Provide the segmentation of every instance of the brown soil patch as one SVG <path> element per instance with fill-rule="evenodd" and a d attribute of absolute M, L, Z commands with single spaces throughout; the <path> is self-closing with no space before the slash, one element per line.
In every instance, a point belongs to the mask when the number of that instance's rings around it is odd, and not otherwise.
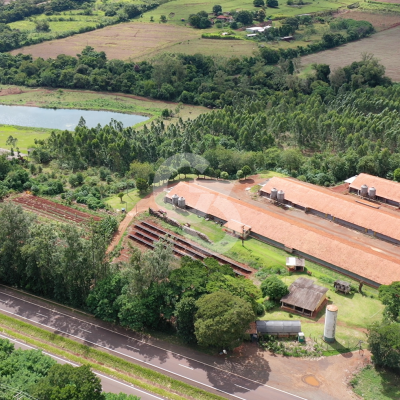
<path fill-rule="evenodd" d="M 400 81 L 400 70 L 398 61 L 400 56 L 398 41 L 400 36 L 400 26 L 374 34 L 370 37 L 335 48 L 314 54 L 302 57 L 302 66 L 315 63 L 322 63 L 329 64 L 332 69 L 349 65 L 355 61 L 360 61 L 363 53 L 373 53 L 379 59 L 381 64 L 385 66 L 387 75 L 395 81 Z"/>
<path fill-rule="evenodd" d="M 20 94 L 24 93 L 21 89 L 16 87 L 11 87 L 13 88 L 9 88 L 1 90 L 0 91 L 0 96 L 6 96 L 11 95 Z"/>
<path fill-rule="evenodd" d="M 198 37 L 199 33 L 191 29 L 171 25 L 135 22 L 116 25 L 86 33 L 72 36 L 64 39 L 49 41 L 15 50 L 10 53 L 15 55 L 19 53 L 30 54 L 35 58 L 40 57 L 46 59 L 50 57 L 54 58 L 61 54 L 73 56 L 81 52 L 84 47 L 88 45 L 93 47 L 98 51 L 104 51 L 109 59 L 126 59 L 130 58 L 137 59 L 144 56 L 150 56 L 161 50 L 166 50 L 172 45 Z"/>
<path fill-rule="evenodd" d="M 345 194 L 349 193 L 348 192 L 349 186 L 351 184 L 347 183 L 344 183 L 342 184 L 334 187 L 328 188 L 332 191 L 336 193 Z"/>
<path fill-rule="evenodd" d="M 362 21 L 361 20 L 370 22 L 378 32 L 384 30 L 400 25 L 400 15 L 385 13 L 378 13 L 366 12 L 354 10 L 348 10 L 344 12 L 336 14 L 336 17 L 347 19 L 353 19 L 358 21 Z M 400 3 L 400 0 L 394 0 L 398 3 Z"/>
<path fill-rule="evenodd" d="M 87 224 L 92 219 L 99 222 L 101 218 L 75 209 L 71 207 L 65 206 L 40 197 L 25 194 L 14 198 L 13 197 L 12 201 L 22 206 L 22 208 L 49 219 L 66 223 L 75 224 Z"/>

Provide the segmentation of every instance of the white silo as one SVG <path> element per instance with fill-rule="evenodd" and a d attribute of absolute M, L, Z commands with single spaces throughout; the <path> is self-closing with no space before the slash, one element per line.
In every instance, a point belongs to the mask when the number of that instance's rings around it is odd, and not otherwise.
<path fill-rule="evenodd" d="M 338 307 L 332 304 L 327 306 L 326 311 L 325 319 L 324 334 L 324 341 L 329 342 L 334 342 L 335 340 L 336 323 L 337 319 Z"/>

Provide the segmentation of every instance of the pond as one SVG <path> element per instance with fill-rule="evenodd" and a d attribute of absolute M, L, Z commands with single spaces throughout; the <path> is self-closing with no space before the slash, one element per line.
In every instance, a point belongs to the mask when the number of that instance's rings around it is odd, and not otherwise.
<path fill-rule="evenodd" d="M 82 116 L 85 120 L 88 128 L 96 127 L 99 123 L 102 126 L 110 123 L 111 119 L 121 122 L 124 127 L 132 126 L 138 123 L 148 120 L 148 117 L 139 115 L 118 113 L 118 112 L 84 110 L 72 109 L 49 109 L 33 107 L 19 106 L 10 106 L 0 105 L 0 124 L 12 125 L 65 130 L 74 130 Z"/>

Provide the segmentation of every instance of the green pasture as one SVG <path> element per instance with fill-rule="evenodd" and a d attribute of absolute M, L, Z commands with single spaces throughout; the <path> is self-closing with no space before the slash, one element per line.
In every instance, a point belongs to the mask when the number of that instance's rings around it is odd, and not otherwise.
<path fill-rule="evenodd" d="M 105 199 L 105 203 L 112 207 L 115 210 L 123 208 L 125 208 L 127 212 L 131 211 L 136 205 L 145 195 L 139 193 L 138 189 L 134 189 L 127 192 L 125 190 L 122 200 L 116 195 Z"/>
<path fill-rule="evenodd" d="M 150 17 L 153 16 L 155 22 L 158 23 L 161 15 L 165 15 L 169 23 L 189 27 L 188 20 L 189 15 L 201 11 L 212 12 L 212 7 L 216 4 L 215 1 L 207 1 L 196 3 L 192 3 L 187 0 L 173 0 L 160 5 L 157 9 L 151 10 L 145 13 L 142 20 L 145 22 L 150 22 Z M 293 16 L 301 14 L 323 11 L 335 10 L 353 3 L 355 1 L 349 0 L 343 0 L 339 1 L 331 0 L 307 1 L 308 4 L 300 6 L 288 6 L 285 1 L 279 0 L 279 8 L 265 8 L 267 17 Z M 224 13 L 239 10 L 245 10 L 254 11 L 259 9 L 253 6 L 253 1 L 249 0 L 242 1 L 236 0 L 229 0 L 221 4 Z M 203 32 L 209 31 L 205 29 Z"/>
<path fill-rule="evenodd" d="M 33 38 L 38 37 L 52 38 L 55 33 L 60 33 L 70 31 L 75 31 L 83 27 L 95 27 L 97 23 L 99 23 L 104 16 L 104 12 L 100 11 L 94 11 L 92 15 L 89 16 L 85 15 L 79 15 L 79 10 L 64 11 L 58 15 L 47 16 L 43 14 L 42 15 L 34 16 L 8 24 L 13 29 L 17 29 L 29 32 L 29 37 Z M 50 32 L 37 32 L 35 28 L 35 20 L 44 20 L 48 20 L 50 27 Z M 54 21 L 59 18 L 72 19 L 74 21 Z"/>
<path fill-rule="evenodd" d="M 34 139 L 46 139 L 50 134 L 51 130 L 48 129 L 23 127 L 7 125 L 0 125 L 0 148 L 4 148 L 10 150 L 10 146 L 5 144 L 9 136 L 19 139 L 16 145 L 20 150 L 23 153 L 27 151 L 27 149 L 35 146 Z"/>
<path fill-rule="evenodd" d="M 367 365 L 352 379 L 350 383 L 353 387 L 356 394 L 366 400 L 395 400 L 400 399 L 400 375 L 394 371 L 385 370 L 371 365 Z"/>

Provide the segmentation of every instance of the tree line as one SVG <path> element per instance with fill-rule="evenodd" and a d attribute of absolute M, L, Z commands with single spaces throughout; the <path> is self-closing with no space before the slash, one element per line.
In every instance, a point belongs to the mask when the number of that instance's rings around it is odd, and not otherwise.
<path fill-rule="evenodd" d="M 130 260 L 127 264 L 119 266 L 93 289 L 87 298 L 87 308 L 97 317 L 135 330 L 154 329 L 177 333 L 185 343 L 196 343 L 221 349 L 232 349 L 242 341 L 250 322 L 255 321 L 255 314 L 263 314 L 263 306 L 257 301 L 261 299 L 261 291 L 249 280 L 242 277 L 235 277 L 231 267 L 219 264 L 215 259 L 206 259 L 202 262 L 193 260 L 185 256 L 179 261 L 173 257 L 171 244 L 165 239 L 156 243 L 154 250 L 143 253 L 132 247 Z"/>
<path fill-rule="evenodd" d="M 235 99 L 247 96 L 262 99 L 276 91 L 285 91 L 294 88 L 304 94 L 309 94 L 313 91 L 312 84 L 319 79 L 314 75 L 310 75 L 303 79 L 298 78 L 294 73 L 298 67 L 297 54 L 290 49 L 286 50 L 288 54 L 277 57 L 269 47 L 263 47 L 252 57 L 233 57 L 229 59 L 218 60 L 212 57 L 203 55 L 167 54 L 157 57 L 152 60 L 139 62 L 115 60 L 108 60 L 104 52 L 97 52 L 89 45 L 76 57 L 59 55 L 54 59 L 45 60 L 41 58 L 34 59 L 29 55 L 20 54 L 15 56 L 6 53 L 0 54 L 0 82 L 4 84 L 26 85 L 32 87 L 39 86 L 121 92 L 167 100 L 174 100 L 186 103 L 220 108 L 226 105 L 232 105 Z M 356 81 L 355 74 L 359 86 L 388 85 L 391 80 L 383 78 L 384 72 L 381 67 L 374 71 L 372 61 L 364 60 L 349 69 L 349 75 L 343 76 L 335 72 L 331 86 Z M 275 66 L 267 65 L 280 62 Z"/>
<path fill-rule="evenodd" d="M 75 400 L 140 400 L 138 397 L 121 393 L 117 394 L 103 392 L 100 379 L 92 372 L 88 366 L 74 367 L 69 364 L 59 365 L 49 356 L 44 354 L 39 350 L 29 350 L 15 349 L 14 345 L 7 339 L 0 339 L 0 382 L 2 389 L 0 396 L 1 400 L 13 400 L 17 398 L 32 398 L 44 400 L 60 400 L 64 399 Z"/>
<path fill-rule="evenodd" d="M 92 286 L 109 274 L 110 267 L 105 252 L 111 235 L 106 226 L 93 222 L 85 232 L 74 225 L 50 223 L 38 223 L 34 215 L 23 211 L 21 207 L 7 201 L 0 209 L 0 271 L 0 279 L 5 285 L 16 286 L 42 296 L 76 307 L 83 307 Z"/>

